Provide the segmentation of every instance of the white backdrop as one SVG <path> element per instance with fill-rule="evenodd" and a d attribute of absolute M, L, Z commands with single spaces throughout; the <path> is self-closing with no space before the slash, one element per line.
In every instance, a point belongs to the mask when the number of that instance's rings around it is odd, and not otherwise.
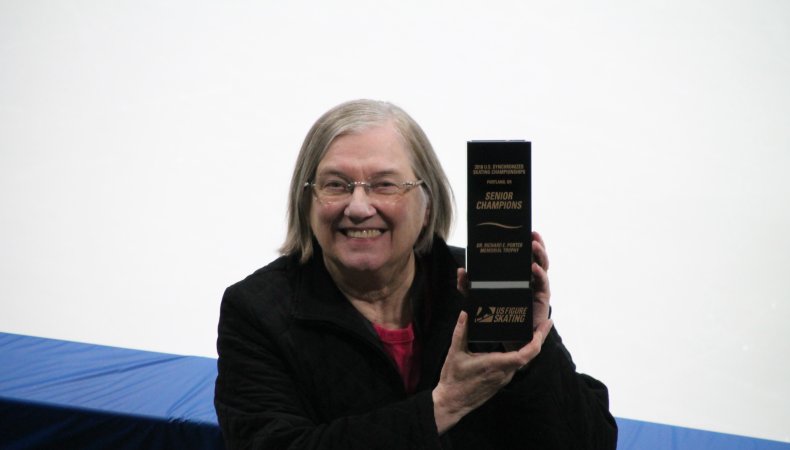
<path fill-rule="evenodd" d="M 581 369 L 607 382 L 616 416 L 790 441 L 790 297 L 786 273 L 790 265 L 790 2 L 764 0 L 492 2 L 257 2 L 0 0 L 0 331 L 176 353 L 212 356 L 222 289 L 273 259 L 284 234 L 286 188 L 299 144 L 312 122 L 328 108 L 347 99 L 367 97 L 393 101 L 408 110 L 428 132 L 455 188 L 459 217 L 451 243 L 465 246 L 465 140 L 523 138 L 534 142 L 534 227 L 544 234 L 551 255 L 554 319 Z"/>

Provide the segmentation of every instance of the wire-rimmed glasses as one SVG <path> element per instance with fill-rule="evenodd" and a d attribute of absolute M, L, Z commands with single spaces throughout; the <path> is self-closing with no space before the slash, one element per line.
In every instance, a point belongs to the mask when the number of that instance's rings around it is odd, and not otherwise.
<path fill-rule="evenodd" d="M 357 186 L 363 187 L 368 197 L 373 201 L 378 201 L 389 202 L 393 201 L 403 194 L 415 187 L 423 184 L 423 180 L 397 182 L 387 179 L 380 179 L 369 181 L 348 181 L 344 179 L 335 177 L 330 177 L 323 179 L 319 179 L 313 182 L 306 182 L 303 187 L 311 187 L 318 200 L 323 203 L 334 203 L 343 202 L 349 200 Z"/>

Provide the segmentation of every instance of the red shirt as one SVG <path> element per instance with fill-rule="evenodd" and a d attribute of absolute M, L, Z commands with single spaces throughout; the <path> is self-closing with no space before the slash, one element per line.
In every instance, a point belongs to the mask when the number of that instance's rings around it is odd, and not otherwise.
<path fill-rule="evenodd" d="M 412 323 L 405 328 L 399 329 L 387 329 L 373 323 L 375 329 L 378 334 L 385 349 L 394 361 L 401 377 L 403 381 L 406 392 L 410 394 L 414 393 L 419 380 L 419 360 L 417 357 L 417 348 Z"/>

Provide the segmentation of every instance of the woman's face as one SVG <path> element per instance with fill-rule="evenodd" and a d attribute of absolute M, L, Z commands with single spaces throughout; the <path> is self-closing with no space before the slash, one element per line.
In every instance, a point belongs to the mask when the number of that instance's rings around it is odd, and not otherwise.
<path fill-rule="evenodd" d="M 324 202 L 313 196 L 310 217 L 311 228 L 323 251 L 325 263 L 335 269 L 358 274 L 393 271 L 405 268 L 412 256 L 413 247 L 428 219 L 428 200 L 422 188 L 414 188 L 387 198 L 371 199 L 362 186 L 357 186 L 348 199 L 332 203 Z M 357 133 L 340 136 L 333 141 L 317 168 L 315 182 L 329 177 L 342 179 L 346 182 L 379 180 L 384 179 L 400 182 L 415 181 L 407 148 L 392 124 L 386 123 Z"/>

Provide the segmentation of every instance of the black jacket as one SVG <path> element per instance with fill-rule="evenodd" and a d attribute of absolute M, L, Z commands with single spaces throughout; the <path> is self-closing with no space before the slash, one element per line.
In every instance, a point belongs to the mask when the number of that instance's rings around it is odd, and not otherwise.
<path fill-rule="evenodd" d="M 443 436 L 438 436 L 433 415 L 432 389 L 436 386 L 463 299 L 455 288 L 457 263 L 444 243 L 437 238 L 431 252 L 418 260 L 418 275 L 413 287 L 415 334 L 421 345 L 421 379 L 416 393 L 408 396 L 392 359 L 387 355 L 370 323 L 344 298 L 325 269 L 318 245 L 314 257 L 302 266 L 295 257 L 282 257 L 226 290 L 221 307 L 218 343 L 218 375 L 215 394 L 215 406 L 227 448 L 284 449 L 517 449 L 614 449 L 616 445 L 616 423 L 608 411 L 608 395 L 604 384 L 577 372 L 557 333 L 552 330 L 539 355 L 502 390 L 482 406 L 465 417 Z"/>

